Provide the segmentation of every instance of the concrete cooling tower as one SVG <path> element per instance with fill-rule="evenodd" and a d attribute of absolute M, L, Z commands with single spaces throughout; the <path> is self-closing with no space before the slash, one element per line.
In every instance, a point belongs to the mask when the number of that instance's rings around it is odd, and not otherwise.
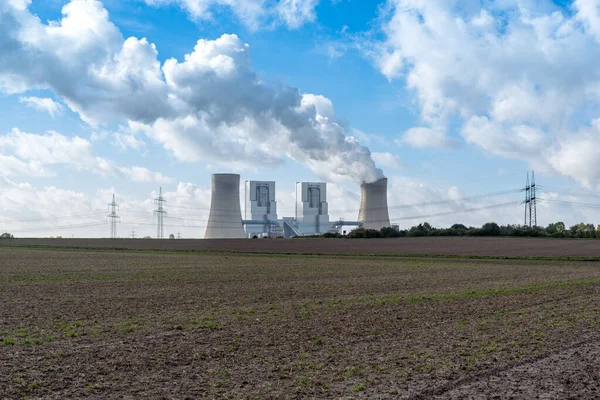
<path fill-rule="evenodd" d="M 212 191 L 210 213 L 205 235 L 205 239 L 245 238 L 245 235 L 242 223 L 239 191 L 240 175 L 236 174 L 212 174 Z"/>
<path fill-rule="evenodd" d="M 367 229 L 376 229 L 378 230 L 384 227 L 389 227 L 390 224 L 387 201 L 387 178 L 383 178 L 371 183 L 363 183 L 361 186 L 361 202 L 358 220 L 363 223 L 363 227 Z"/>

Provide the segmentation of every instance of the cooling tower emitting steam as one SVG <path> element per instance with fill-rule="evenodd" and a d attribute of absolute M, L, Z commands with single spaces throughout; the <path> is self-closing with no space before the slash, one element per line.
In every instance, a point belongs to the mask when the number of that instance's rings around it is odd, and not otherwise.
<path fill-rule="evenodd" d="M 210 212 L 205 235 L 205 239 L 216 239 L 245 238 L 242 222 L 239 191 L 240 175 L 236 174 L 212 174 L 212 191 Z"/>
<path fill-rule="evenodd" d="M 387 178 L 382 178 L 374 182 L 361 184 L 361 199 L 358 220 L 363 223 L 363 227 L 367 229 L 379 229 L 390 226 L 387 199 L 387 186 L 388 182 Z"/>

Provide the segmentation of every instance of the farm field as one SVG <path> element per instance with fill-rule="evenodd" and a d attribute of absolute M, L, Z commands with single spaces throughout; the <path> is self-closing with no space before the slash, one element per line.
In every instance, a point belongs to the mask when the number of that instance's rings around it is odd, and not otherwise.
<path fill-rule="evenodd" d="M 509 246 L 503 255 L 546 256 L 554 259 L 512 259 L 438 258 L 349 254 L 311 255 L 299 254 L 324 245 L 318 241 L 290 240 L 282 243 L 298 244 L 295 254 L 251 253 L 73 249 L 0 246 L 0 399 L 29 398 L 133 398 L 412 398 L 566 398 L 599 398 L 600 390 L 600 261 L 571 261 L 551 252 L 550 242 L 565 256 L 596 256 L 589 241 L 537 241 L 544 252 L 510 254 L 510 240 L 500 239 L 501 245 L 479 240 L 484 255 L 494 256 L 492 248 Z M 365 253 L 375 253 L 374 249 L 401 243 L 394 240 L 372 240 L 358 246 Z M 423 254 L 426 242 L 415 241 L 408 254 Z M 215 241 L 216 245 L 236 249 L 236 241 Z M 279 241 L 247 241 L 269 247 Z M 445 254 L 461 254 L 460 248 L 444 248 Z M 574 250 L 565 254 L 563 243 L 574 244 Z M 96 240 L 82 245 L 101 247 Z"/>
<path fill-rule="evenodd" d="M 469 237 L 425 237 L 423 238 L 406 238 L 375 240 L 371 239 L 295 239 L 217 240 L 192 239 L 184 240 L 128 239 L 14 239 L 9 242 L 15 245 L 25 245 L 73 247 L 93 247 L 138 249 L 234 251 L 243 252 L 343 254 L 373 254 L 422 255 L 503 256 L 560 257 L 600 257 L 600 240 L 577 240 L 525 238 Z"/>

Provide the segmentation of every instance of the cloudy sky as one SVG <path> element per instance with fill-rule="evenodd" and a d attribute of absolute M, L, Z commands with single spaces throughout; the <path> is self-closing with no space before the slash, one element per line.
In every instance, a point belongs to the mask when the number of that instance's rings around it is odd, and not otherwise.
<path fill-rule="evenodd" d="M 114 192 L 121 207 L 120 235 L 154 236 L 153 199 L 162 185 L 168 211 L 166 233 L 180 232 L 185 237 L 202 237 L 210 199 L 210 173 L 239 172 L 244 180 L 276 180 L 279 216 L 292 216 L 295 181 L 327 181 L 331 218 L 357 219 L 359 183 L 387 176 L 390 180 L 390 218 L 404 227 L 426 221 L 437 227 L 459 222 L 476 226 L 487 222 L 522 223 L 523 210 L 519 203 L 528 170 L 535 170 L 539 190 L 538 223 L 545 225 L 552 221 L 600 223 L 600 202 L 596 198 L 600 177 L 600 0 L 383 0 L 0 0 L 0 229 L 21 236 L 107 237 L 106 208 Z"/>

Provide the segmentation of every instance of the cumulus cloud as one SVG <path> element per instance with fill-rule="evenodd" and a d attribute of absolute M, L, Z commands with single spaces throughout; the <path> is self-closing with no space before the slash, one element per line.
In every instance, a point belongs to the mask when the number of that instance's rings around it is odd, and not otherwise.
<path fill-rule="evenodd" d="M 142 0 L 147 4 L 154 6 L 176 5 L 187 11 L 194 20 L 210 20 L 213 16 L 213 12 L 225 7 L 232 11 L 235 16 L 250 29 L 255 30 L 269 27 L 275 24 L 283 24 L 292 29 L 297 29 L 306 23 L 315 21 L 315 9 L 320 0 L 281 0 L 277 1 L 269 0 Z"/>
<path fill-rule="evenodd" d="M 44 24 L 26 8 L 15 7 L 10 3 L 0 3 L 0 88 L 9 93 L 21 93 L 31 89 L 50 89 L 85 120 L 91 123 L 105 122 L 109 119 L 116 119 L 129 117 L 147 121 L 153 119 L 160 113 L 169 114 L 171 110 L 155 47 L 143 39 L 130 38 L 125 41 L 120 32 L 109 20 L 108 13 L 99 1 L 89 0 L 74 0 L 63 7 L 63 17 L 61 21 Z"/>
<path fill-rule="evenodd" d="M 113 176 L 138 182 L 153 182 L 164 183 L 171 182 L 172 179 L 160 173 L 151 171 L 142 167 L 124 167 L 116 165 L 111 161 L 101 157 L 93 156 L 92 143 L 80 137 L 68 137 L 57 132 L 51 132 L 41 135 L 23 132 L 18 129 L 13 129 L 12 131 L 0 137 L 0 151 L 9 151 L 11 155 L 0 155 L 0 167 L 4 170 L 3 174 L 8 175 L 33 176 L 47 176 L 52 174 L 45 167 L 49 165 L 67 165 L 79 170 L 84 170 L 107 176 Z"/>
<path fill-rule="evenodd" d="M 59 103 L 50 98 L 28 97 L 21 97 L 20 102 L 25 104 L 30 107 L 39 111 L 47 112 L 49 114 L 54 118 L 54 117 L 63 113 L 64 107 Z"/>
<path fill-rule="evenodd" d="M 592 121 L 599 117 L 600 89 L 600 9 L 597 0 L 575 0 L 572 5 L 572 13 L 565 12 L 550 1 L 463 2 L 440 0 L 388 0 L 383 17 L 383 40 L 370 43 L 367 50 L 381 72 L 390 80 L 402 79 L 415 94 L 423 126 L 408 131 L 401 140 L 420 148 L 434 144 L 446 145 L 443 138 L 450 127 L 456 127 L 466 141 L 488 152 L 502 156 L 532 161 L 533 167 L 564 175 L 583 183 L 600 178 L 586 168 L 574 168 L 572 155 L 575 148 L 583 152 L 581 159 L 595 158 L 594 147 L 581 145 L 592 141 Z"/>
<path fill-rule="evenodd" d="M 181 161 L 202 161 L 234 167 L 245 168 L 260 165 L 274 165 L 284 162 L 286 156 L 306 164 L 321 178 L 331 180 L 373 181 L 384 175 L 376 167 L 369 150 L 352 137 L 346 136 L 347 127 L 337 118 L 331 101 L 323 96 L 301 93 L 298 89 L 283 85 L 274 85 L 262 80 L 252 68 L 249 46 L 234 35 L 225 35 L 215 40 L 199 40 L 194 49 L 181 60 L 169 59 L 162 66 L 157 58 L 157 48 L 145 39 L 130 38 L 124 39 L 98 0 L 73 0 L 63 7 L 63 20 L 44 24 L 26 8 L 6 4 L 0 5 L 0 47 L 7 50 L 0 53 L 0 88 L 9 93 L 20 93 L 30 89 L 50 89 L 70 108 L 91 124 L 127 121 L 132 132 L 143 132 L 161 144 Z M 283 7 L 305 10 L 300 3 L 291 1 L 278 3 Z"/>

